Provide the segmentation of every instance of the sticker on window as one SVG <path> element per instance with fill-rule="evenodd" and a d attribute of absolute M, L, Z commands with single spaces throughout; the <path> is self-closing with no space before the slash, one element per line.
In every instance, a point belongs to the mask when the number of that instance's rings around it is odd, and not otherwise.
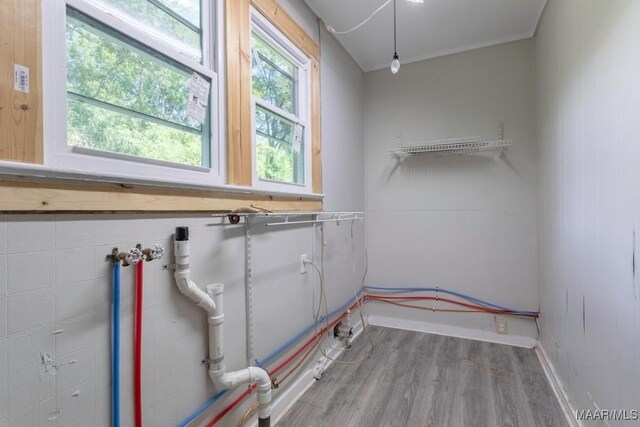
<path fill-rule="evenodd" d="M 14 64 L 14 90 L 25 93 L 29 93 L 29 68 L 18 64 Z"/>
<path fill-rule="evenodd" d="M 297 153 L 300 153 L 301 149 L 303 128 L 301 124 L 296 124 L 294 134 L 293 146 L 293 150 Z"/>
<path fill-rule="evenodd" d="M 209 97 L 210 83 L 197 73 L 194 73 L 190 80 L 188 99 L 188 106 L 187 115 L 202 124 L 206 122 L 207 109 Z"/>

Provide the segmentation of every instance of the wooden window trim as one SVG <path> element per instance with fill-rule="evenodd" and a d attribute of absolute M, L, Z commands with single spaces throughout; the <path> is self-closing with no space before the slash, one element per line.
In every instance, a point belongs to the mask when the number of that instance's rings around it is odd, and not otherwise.
<path fill-rule="evenodd" d="M 275 0 L 227 0 L 225 4 L 226 32 L 227 120 L 228 139 L 227 144 L 228 184 L 251 186 L 253 174 L 252 154 L 253 144 L 251 107 L 251 82 L 250 7 L 252 6 L 265 17 L 297 47 L 311 59 L 311 156 L 312 193 L 322 193 L 321 134 L 320 109 L 320 50 L 318 45 Z"/>
<path fill-rule="evenodd" d="M 42 84 L 42 51 L 41 20 L 33 18 L 41 16 L 41 0 L 2 0 L 0 4 L 0 76 L 2 80 L 0 84 L 0 142 L 0 159 L 31 163 L 42 164 L 44 159 L 43 152 Z M 30 84 L 29 93 L 14 91 L 14 63 L 28 67 L 30 71 Z"/>
<path fill-rule="evenodd" d="M 248 193 L 239 193 L 223 192 L 219 190 L 192 190 L 186 189 L 116 184 L 86 183 L 78 181 L 13 181 L 8 179 L 0 181 L 0 213 L 18 213 L 31 212 L 35 213 L 68 212 L 74 213 L 119 212 L 196 212 L 200 213 L 211 212 L 228 212 L 240 209 L 252 208 L 260 210 L 277 211 L 322 211 L 322 200 L 303 197 Z"/>

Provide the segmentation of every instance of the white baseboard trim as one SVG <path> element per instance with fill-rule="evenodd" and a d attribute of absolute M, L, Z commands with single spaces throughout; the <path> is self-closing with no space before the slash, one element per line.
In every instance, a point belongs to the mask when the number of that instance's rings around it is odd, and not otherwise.
<path fill-rule="evenodd" d="M 559 403 L 564 413 L 568 423 L 572 427 L 582 427 L 585 425 L 576 419 L 576 412 L 562 384 L 552 363 L 540 342 L 538 342 L 535 348 L 535 352 L 542 366 L 546 376 L 550 384 L 555 396 Z"/>
<path fill-rule="evenodd" d="M 302 396 L 316 381 L 314 377 L 313 370 L 317 363 L 323 363 L 325 372 L 334 362 L 332 360 L 322 356 L 314 362 L 312 360 L 308 362 L 308 369 L 300 373 L 294 381 L 273 400 L 271 406 L 271 415 L 272 425 L 275 426 L 287 413 Z M 363 330 L 361 321 L 358 321 L 353 328 L 353 340 L 359 337 Z M 342 345 L 333 349 L 328 349 L 327 354 L 332 358 L 337 358 L 344 346 Z M 253 422 L 246 424 L 252 427 L 256 427 L 258 423 L 256 418 Z"/>
<path fill-rule="evenodd" d="M 433 334 L 474 340 L 508 345 L 533 349 L 537 344 L 537 340 L 532 337 L 513 335 L 504 335 L 493 332 L 479 330 L 425 322 L 416 321 L 373 315 L 368 315 L 368 324 L 379 326 Z"/>
<path fill-rule="evenodd" d="M 583 423 L 577 421 L 574 415 L 576 413 L 558 377 L 554 367 L 539 341 L 531 337 L 508 335 L 503 335 L 491 332 L 431 323 L 406 320 L 381 316 L 369 315 L 367 323 L 371 325 L 462 338 L 533 349 L 539 359 L 546 376 L 568 422 L 571 427 L 584 427 Z M 272 425 L 276 425 L 302 396 L 316 381 L 313 375 L 313 369 L 318 362 L 325 364 L 325 371 L 335 362 L 322 356 L 314 363 L 309 362 L 309 369 L 300 374 L 290 386 L 276 397 L 272 403 Z M 362 322 L 358 322 L 354 327 L 354 339 L 363 334 Z M 334 358 L 338 356 L 342 347 L 329 351 L 330 358 Z M 257 427 L 257 419 L 247 425 Z"/>

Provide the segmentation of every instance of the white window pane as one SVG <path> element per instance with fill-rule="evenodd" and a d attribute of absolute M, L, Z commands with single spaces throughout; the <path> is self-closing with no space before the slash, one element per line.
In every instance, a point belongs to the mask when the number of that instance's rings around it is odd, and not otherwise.
<path fill-rule="evenodd" d="M 87 103 L 68 99 L 68 141 L 69 145 L 107 152 L 194 166 L 203 166 L 203 149 L 201 136 L 181 130 L 98 107 Z"/>
<path fill-rule="evenodd" d="M 187 115 L 187 106 L 190 76 L 193 72 L 105 27 L 80 14 L 72 9 L 68 9 L 67 24 L 67 41 L 68 141 L 70 145 L 123 154 L 197 166 L 209 166 L 208 150 L 209 138 L 208 124 L 202 126 Z"/>
<path fill-rule="evenodd" d="M 182 51 L 188 51 L 188 56 L 200 63 L 202 59 L 200 15 L 201 16 L 200 0 L 97 0 L 98 2 L 119 14 L 135 21 L 140 27 L 155 36 L 159 36 Z"/>
<path fill-rule="evenodd" d="M 297 67 L 285 58 L 254 33 L 252 36 L 253 52 L 252 63 L 252 78 L 253 94 L 258 97 L 280 108 L 293 114 L 296 114 L 296 83 Z"/>
<path fill-rule="evenodd" d="M 256 127 L 256 161 L 258 175 L 260 179 L 287 183 L 304 184 L 304 144 L 300 144 L 297 151 L 294 147 L 293 141 L 295 128 L 295 124 L 260 107 L 256 107 L 255 119 Z"/>
<path fill-rule="evenodd" d="M 200 28 L 200 0 L 154 0 L 161 7 L 165 7 L 189 21 L 193 25 L 198 28 Z"/>
<path fill-rule="evenodd" d="M 187 99 L 189 88 L 189 82 L 192 72 L 161 59 L 151 51 L 135 48 L 113 32 L 70 9 L 67 19 L 67 91 L 129 109 L 198 130 L 202 127 L 194 120 L 187 116 Z"/>

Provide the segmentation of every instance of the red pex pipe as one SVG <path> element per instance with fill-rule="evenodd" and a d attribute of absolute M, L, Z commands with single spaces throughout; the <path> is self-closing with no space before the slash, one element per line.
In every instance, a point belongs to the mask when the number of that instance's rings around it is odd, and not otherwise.
<path fill-rule="evenodd" d="M 279 365 L 269 372 L 270 376 L 274 375 L 284 368 L 310 345 L 316 341 L 319 336 L 325 333 L 334 326 L 346 316 L 346 312 L 339 316 L 327 326 L 321 329 L 318 333 L 313 336 Z M 227 414 L 243 401 L 247 397 L 252 393 L 255 388 L 255 384 L 252 384 L 246 391 L 241 394 L 210 421 L 205 427 L 212 427 L 216 424 Z M 352 310 L 358 306 L 358 300 L 348 309 Z M 365 300 L 361 297 L 360 301 L 361 303 Z"/>
<path fill-rule="evenodd" d="M 312 337 L 286 359 L 279 365 L 269 372 L 270 376 L 276 374 L 290 363 L 301 353 L 309 346 L 315 342 L 319 336 L 327 332 L 331 328 L 341 321 L 347 314 L 342 314 L 332 322 L 328 326 L 321 329 L 317 334 Z M 351 306 L 350 309 L 354 309 L 354 306 Z"/>
<path fill-rule="evenodd" d="M 136 288 L 135 301 L 135 312 L 134 337 L 135 341 L 134 346 L 134 405 L 135 427 L 143 427 L 142 418 L 142 386 L 141 382 L 142 370 L 142 331 L 143 309 L 143 259 L 136 266 L 136 275 L 135 284 Z"/>
<path fill-rule="evenodd" d="M 456 305 L 483 311 L 483 312 L 499 314 L 510 314 L 514 312 L 505 310 L 493 309 L 473 304 L 466 303 L 446 298 L 439 297 L 421 296 L 388 296 L 370 295 L 364 296 L 365 300 L 382 300 L 393 301 L 391 300 L 410 301 L 426 300 L 437 301 L 441 301 Z"/>
<path fill-rule="evenodd" d="M 247 397 L 252 393 L 256 386 L 253 383 L 246 391 L 241 394 L 229 405 L 205 426 L 207 427 L 211 427 L 218 423 L 225 415 L 233 409 Z"/>
<path fill-rule="evenodd" d="M 513 312 L 502 310 L 496 310 L 481 306 L 462 302 L 446 298 L 437 297 L 419 296 L 410 297 L 404 296 L 397 296 L 365 295 L 359 301 L 362 304 L 369 300 L 374 301 L 386 301 L 403 300 L 407 301 L 418 300 L 426 300 L 441 301 L 477 310 L 481 312 L 501 314 L 509 314 Z M 308 347 L 317 340 L 318 337 L 334 326 L 346 316 L 346 312 L 339 316 L 327 326 L 323 328 L 316 334 L 307 341 L 279 365 L 269 372 L 270 376 L 274 375 L 283 369 L 304 351 Z M 249 387 L 210 421 L 205 427 L 212 427 L 218 423 L 222 418 L 237 406 L 255 390 L 255 384 Z M 348 309 L 352 310 L 359 306 L 357 301 Z"/>

